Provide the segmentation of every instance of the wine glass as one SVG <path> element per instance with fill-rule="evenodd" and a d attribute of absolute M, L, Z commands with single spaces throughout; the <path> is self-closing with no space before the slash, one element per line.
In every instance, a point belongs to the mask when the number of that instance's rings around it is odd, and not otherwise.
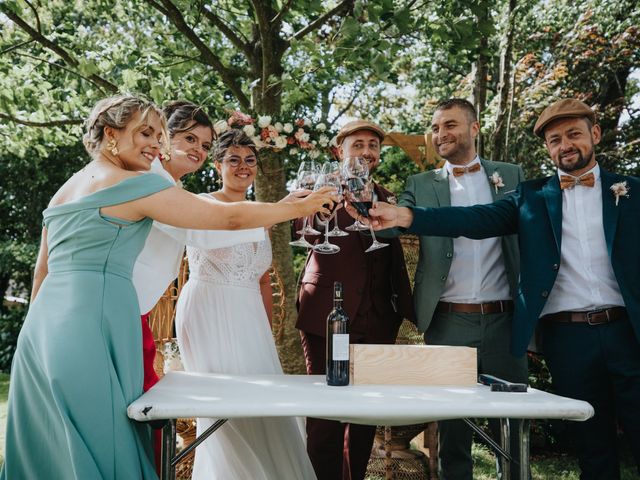
<path fill-rule="evenodd" d="M 369 217 L 369 209 L 373 207 L 374 193 L 374 185 L 372 181 L 368 179 L 364 179 L 357 177 L 352 177 L 347 180 L 347 191 L 346 195 L 348 200 L 358 213 L 364 217 Z M 373 241 L 372 245 L 364 251 L 369 252 L 389 246 L 390 245 L 377 241 L 372 225 L 369 225 L 368 229 L 372 237 Z"/>
<path fill-rule="evenodd" d="M 366 159 L 362 157 L 345 157 L 342 162 L 341 174 L 346 185 L 350 178 L 358 178 L 367 181 L 369 174 L 368 163 Z M 344 229 L 348 231 L 364 231 L 368 230 L 368 227 L 357 220 L 355 220 L 353 224 Z"/>
<path fill-rule="evenodd" d="M 329 174 L 336 175 L 340 181 L 342 176 L 340 163 L 336 161 L 328 161 L 323 164 L 320 171 L 325 174 Z M 334 224 L 334 228 L 329 231 L 329 237 L 339 237 L 348 236 L 348 233 L 340 229 L 338 225 L 338 217 L 337 213 L 333 216 Z"/>
<path fill-rule="evenodd" d="M 318 173 L 318 168 L 314 161 L 302 161 L 297 172 L 296 183 L 296 189 L 302 189 L 313 190 Z M 289 244 L 293 246 L 298 246 L 306 248 L 311 248 L 314 246 L 303 237 L 306 235 L 318 235 L 321 233 L 308 225 L 308 217 L 303 217 L 303 228 L 295 233 L 302 236 L 297 240 L 291 241 Z"/>
<path fill-rule="evenodd" d="M 332 207 L 329 216 L 323 216 L 322 214 L 318 214 L 318 222 L 324 225 L 324 230 L 325 239 L 323 243 L 313 246 L 313 250 L 318 253 L 325 254 L 332 254 L 340 252 L 340 247 L 329 242 L 329 224 L 331 219 L 336 215 L 338 203 L 336 201 Z M 336 195 L 340 196 L 342 192 L 341 177 L 337 172 L 335 173 L 328 173 L 319 175 L 314 186 L 314 191 L 327 186 L 333 187 Z"/>

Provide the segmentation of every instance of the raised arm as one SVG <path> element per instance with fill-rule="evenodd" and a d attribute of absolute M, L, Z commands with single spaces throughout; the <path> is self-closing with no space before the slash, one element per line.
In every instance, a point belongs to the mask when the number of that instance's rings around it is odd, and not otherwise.
<path fill-rule="evenodd" d="M 411 233 L 422 235 L 452 237 L 457 237 L 461 236 L 473 239 L 481 239 L 518 233 L 518 194 L 508 196 L 491 204 L 466 207 L 414 208 L 398 207 L 382 203 L 370 210 L 370 214 L 374 228 L 378 230 L 395 227 L 407 229 Z"/>
<path fill-rule="evenodd" d="M 302 216 L 310 215 L 321 211 L 328 214 L 329 210 L 325 206 L 338 199 L 329 194 L 330 188 L 320 190 L 296 202 L 263 203 L 259 202 L 241 202 L 225 203 L 203 196 L 191 194 L 177 187 L 173 187 L 130 203 L 132 208 L 140 215 L 149 217 L 166 224 L 184 228 L 233 230 L 269 226 Z"/>
<path fill-rule="evenodd" d="M 403 207 L 413 207 L 416 205 L 415 196 L 415 180 L 413 176 L 410 176 L 407 180 L 405 184 L 404 190 L 399 197 L 398 202 L 398 206 Z M 379 231 L 378 235 L 383 238 L 394 238 L 404 233 L 404 231 L 397 227 L 395 228 L 391 228 Z"/>

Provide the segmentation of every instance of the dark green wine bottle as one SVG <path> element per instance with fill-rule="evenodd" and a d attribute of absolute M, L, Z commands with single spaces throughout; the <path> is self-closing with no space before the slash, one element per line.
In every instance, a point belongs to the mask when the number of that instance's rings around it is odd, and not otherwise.
<path fill-rule="evenodd" d="M 343 308 L 343 290 L 342 283 L 335 281 L 334 286 L 333 309 L 329 314 L 327 320 L 326 351 L 326 357 L 327 361 L 326 370 L 326 374 L 327 384 L 333 386 L 345 386 L 349 384 L 349 338 L 348 327 L 349 319 Z"/>

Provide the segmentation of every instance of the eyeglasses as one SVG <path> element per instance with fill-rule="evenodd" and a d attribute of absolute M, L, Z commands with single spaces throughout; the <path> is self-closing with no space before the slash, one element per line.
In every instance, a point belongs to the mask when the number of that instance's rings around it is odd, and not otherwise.
<path fill-rule="evenodd" d="M 231 167 L 236 168 L 243 162 L 248 166 L 246 167 L 252 168 L 257 165 L 257 158 L 254 156 L 241 157 L 237 156 L 232 157 L 223 159 L 224 162 L 228 163 Z"/>

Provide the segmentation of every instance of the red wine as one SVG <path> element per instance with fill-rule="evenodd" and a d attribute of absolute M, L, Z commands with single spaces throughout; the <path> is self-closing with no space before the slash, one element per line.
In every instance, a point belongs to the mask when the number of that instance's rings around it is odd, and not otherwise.
<path fill-rule="evenodd" d="M 369 211 L 372 207 L 373 202 L 371 201 L 352 201 L 351 204 L 356 210 L 358 213 L 364 217 L 368 217 L 369 215 Z"/>
<path fill-rule="evenodd" d="M 336 281 L 334 284 L 334 290 L 333 309 L 329 314 L 327 320 L 326 353 L 326 380 L 328 385 L 333 386 L 345 386 L 349 384 L 349 340 L 348 327 L 349 319 L 342 306 L 343 302 L 343 288 L 342 283 Z"/>

